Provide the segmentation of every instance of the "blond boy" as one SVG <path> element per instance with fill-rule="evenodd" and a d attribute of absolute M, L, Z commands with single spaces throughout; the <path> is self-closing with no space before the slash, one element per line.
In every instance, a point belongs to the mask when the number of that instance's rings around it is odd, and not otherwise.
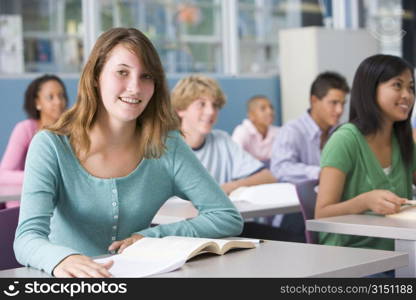
<path fill-rule="evenodd" d="M 181 129 L 184 135 L 186 143 L 192 148 L 195 154 L 208 171 L 216 180 L 221 186 L 224 191 L 228 194 L 240 186 L 249 186 L 277 182 L 271 173 L 262 163 L 237 145 L 225 131 L 213 129 L 218 117 L 219 110 L 225 105 L 226 99 L 217 82 L 212 78 L 202 75 L 191 75 L 179 81 L 174 88 L 172 92 L 172 104 L 181 121 Z"/>

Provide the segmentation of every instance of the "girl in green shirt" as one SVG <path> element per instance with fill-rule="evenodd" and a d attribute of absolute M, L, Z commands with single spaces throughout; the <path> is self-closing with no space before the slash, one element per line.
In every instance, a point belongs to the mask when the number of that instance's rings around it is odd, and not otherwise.
<path fill-rule="evenodd" d="M 350 116 L 349 123 L 342 126 L 334 133 L 326 145 L 322 153 L 320 181 L 315 213 L 315 218 L 321 218 L 340 215 L 362 213 L 370 210 L 377 214 L 385 215 L 397 213 L 406 200 L 412 198 L 412 184 L 415 180 L 415 156 L 410 123 L 410 118 L 414 102 L 414 74 L 413 67 L 401 58 L 388 55 L 375 55 L 364 60 L 357 69 L 352 86 Z M 334 245 L 371 248 L 393 250 L 393 241 L 375 238 L 324 233 L 320 233 L 320 243 Z"/>

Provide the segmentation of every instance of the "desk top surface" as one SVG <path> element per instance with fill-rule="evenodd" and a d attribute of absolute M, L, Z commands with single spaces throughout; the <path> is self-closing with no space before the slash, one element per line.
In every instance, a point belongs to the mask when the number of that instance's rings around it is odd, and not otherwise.
<path fill-rule="evenodd" d="M 20 200 L 20 196 L 22 188 L 22 186 L 20 185 L 8 185 L 0 184 L 0 203 L 8 201 L 19 200 Z"/>
<path fill-rule="evenodd" d="M 287 201 L 278 201 L 274 204 L 257 204 L 246 201 L 237 201 L 233 202 L 238 210 L 245 219 L 258 217 L 269 216 L 300 211 L 300 203 L 292 200 Z M 195 217 L 198 213 L 197 209 L 193 206 L 191 202 L 179 199 L 173 199 L 167 201 L 160 209 L 152 222 L 155 224 L 164 224 L 182 220 Z"/>
<path fill-rule="evenodd" d="M 237 208 L 244 218 L 250 218 L 275 215 L 300 211 L 300 207 L 299 202 L 292 199 L 287 200 L 282 200 L 276 201 L 276 203 L 272 205 L 256 204 L 244 201 L 240 201 L 234 202 Z M 197 216 L 197 211 L 190 201 L 179 200 L 175 199 L 174 201 L 169 200 L 162 206 L 154 220 L 153 223 L 160 224 L 170 223 Z M 15 200 L 20 200 L 20 196 L 22 187 L 21 185 L 0 185 L 0 203 Z"/>
<path fill-rule="evenodd" d="M 221 256 L 210 254 L 204 254 L 191 259 L 181 268 L 173 272 L 161 274 L 155 277 L 360 277 L 393 269 L 408 265 L 408 253 L 399 252 L 363 249 L 306 244 L 275 241 L 267 241 L 256 248 L 231 251 Z M 46 273 L 30 268 L 19 268 L 0 271 L 0 277 L 49 277 Z"/>
<path fill-rule="evenodd" d="M 17 185 L 1 184 L 0 185 L 0 196 L 7 195 L 21 195 L 22 185 L 15 184 Z"/>
<path fill-rule="evenodd" d="M 386 238 L 412 240 L 416 240 L 416 220 L 405 220 L 375 215 L 357 214 L 352 215 L 347 215 L 332 217 L 311 220 L 307 220 L 306 224 L 306 228 L 311 231 L 330 232 L 344 234 L 361 235 Z"/>

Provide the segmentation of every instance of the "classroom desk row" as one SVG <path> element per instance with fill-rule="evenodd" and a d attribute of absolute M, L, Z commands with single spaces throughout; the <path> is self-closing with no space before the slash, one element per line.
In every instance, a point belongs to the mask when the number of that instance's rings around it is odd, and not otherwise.
<path fill-rule="evenodd" d="M 248 219 L 260 217 L 272 216 L 278 214 L 283 214 L 301 211 L 299 201 L 292 199 L 282 200 L 271 205 L 261 205 L 250 202 L 240 201 L 233 202 L 236 207 L 244 219 Z M 198 215 L 197 209 L 193 206 L 191 202 L 176 198 L 178 199 L 170 199 L 162 206 L 153 220 L 152 223 L 157 224 L 165 224 L 192 218 Z"/>
<path fill-rule="evenodd" d="M 172 272 L 161 274 L 154 277 L 184 277 L 188 278 L 201 277 L 248 277 L 252 278 L 271 277 L 361 277 L 405 266 L 408 262 L 408 254 L 404 252 L 373 250 L 297 243 L 276 241 L 264 241 L 257 248 L 231 251 L 223 255 L 203 254 L 191 259 L 181 268 Z M 0 271 L 0 277 L 16 278 L 29 277 L 51 277 L 47 273 L 31 268 L 24 267 Z"/>
<path fill-rule="evenodd" d="M 282 214 L 300 211 L 300 206 L 298 201 L 293 199 L 283 199 L 277 203 L 270 205 L 259 205 L 244 201 L 234 203 L 244 219 L 246 219 L 275 215 L 276 214 Z M 151 223 L 158 224 L 163 224 L 170 223 L 190 218 L 197 216 L 198 212 L 191 202 L 178 199 L 173 199 L 166 202 L 161 208 Z M 0 203 L 13 200 L 20 200 L 21 189 L 21 185 L 0 185 Z"/>
<path fill-rule="evenodd" d="M 395 239 L 395 251 L 403 251 L 409 254 L 409 264 L 402 268 L 396 270 L 396 277 L 416 277 L 416 220 L 403 220 L 381 216 L 360 214 L 362 215 L 347 215 L 310 220 L 307 220 L 306 225 L 307 230 L 312 231 L 366 236 L 373 237 Z"/>
<path fill-rule="evenodd" d="M 22 187 L 21 185 L 0 185 L 0 203 L 5 203 L 3 202 L 11 201 L 20 200 L 21 191 Z"/>
<path fill-rule="evenodd" d="M 396 251 L 402 251 L 409 254 L 404 264 L 389 265 L 391 270 L 397 268 L 396 273 L 396 277 L 416 277 L 416 221 L 405 221 L 375 216 L 362 215 L 334 217 L 316 220 L 308 220 L 306 224 L 308 230 L 313 231 L 317 231 L 390 238 L 395 239 L 395 246 Z M 283 200 L 273 205 L 258 205 L 247 202 L 236 202 L 235 205 L 245 219 L 299 211 L 300 209 L 299 203 L 289 200 Z M 153 224 L 165 224 L 191 218 L 197 215 L 197 211 L 189 201 L 167 201 L 161 208 L 153 220 Z M 20 198 L 21 187 L 17 186 L 0 187 L 0 202 L 15 200 Z M 320 249 L 315 247 L 325 247 L 327 246 L 315 245 L 296 244 L 291 246 L 295 249 L 288 252 L 286 259 L 293 260 L 292 254 L 298 251 L 305 251 L 307 258 L 309 249 Z M 340 247 L 330 247 L 331 251 L 327 258 L 340 257 L 335 251 L 345 251 L 358 256 L 357 263 L 360 259 L 361 253 L 352 248 L 346 248 L 343 250 L 339 250 Z M 301 273 L 310 276 L 323 276 L 335 271 L 318 272 L 314 275 L 310 272 L 303 271 L 299 270 L 291 270 L 284 274 L 280 273 L 282 277 L 289 277 L 292 272 L 299 271 L 298 276 L 302 277 Z M 269 249 L 269 247 L 276 247 L 273 260 L 281 257 L 279 252 L 284 251 L 279 243 L 270 242 L 265 244 L 259 249 Z M 338 276 L 367 276 L 363 273 L 344 273 L 340 272 Z M 320 260 L 325 261 L 325 254 L 315 258 L 317 264 L 320 264 Z M 196 259 L 192 264 L 198 265 L 201 263 L 203 268 L 205 260 Z M 335 264 L 335 269 L 340 268 L 335 260 L 330 262 Z M 229 260 L 226 258 L 219 258 L 215 261 Z M 229 276 L 235 276 L 232 270 L 230 270 Z M 363 263 L 365 265 L 370 262 L 364 260 Z M 369 269 L 369 275 L 375 269 Z M 247 255 L 243 252 L 237 255 Z M 259 272 L 259 277 L 265 273 Z M 190 274 L 195 271 L 186 271 Z M 364 250 L 372 252 L 376 250 Z M 313 270 L 311 266 L 308 270 Z M 276 272 L 274 276 L 279 276 Z"/>

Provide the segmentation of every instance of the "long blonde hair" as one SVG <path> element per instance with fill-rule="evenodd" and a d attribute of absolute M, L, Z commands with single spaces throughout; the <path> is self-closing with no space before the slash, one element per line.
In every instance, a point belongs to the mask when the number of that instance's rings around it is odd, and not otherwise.
<path fill-rule="evenodd" d="M 165 152 L 165 142 L 169 130 L 179 130 L 179 122 L 171 106 L 169 93 L 162 64 L 155 48 L 148 38 L 141 32 L 134 28 L 112 28 L 98 38 L 82 72 L 78 88 L 77 101 L 74 106 L 61 116 L 59 120 L 47 129 L 57 134 L 69 136 L 71 144 L 79 157 L 90 150 L 91 143 L 88 133 L 94 123 L 97 114 L 98 104 L 101 100 L 99 89 L 99 77 L 111 51 L 116 45 L 121 44 L 138 56 L 145 68 L 152 76 L 154 81 L 154 93 L 147 106 L 137 120 L 137 126 L 140 131 L 140 153 L 146 158 L 158 158 Z"/>

